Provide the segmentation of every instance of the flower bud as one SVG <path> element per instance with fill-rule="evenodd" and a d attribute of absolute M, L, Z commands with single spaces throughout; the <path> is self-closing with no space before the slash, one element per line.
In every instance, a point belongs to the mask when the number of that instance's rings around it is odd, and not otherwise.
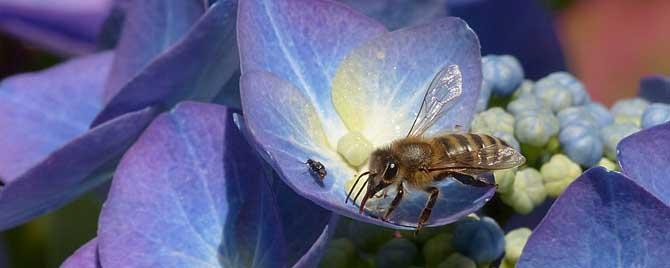
<path fill-rule="evenodd" d="M 581 167 L 562 154 L 556 154 L 546 163 L 542 165 L 540 170 L 544 183 L 547 195 L 551 197 L 558 197 L 567 187 L 571 183 L 578 177 L 581 175 L 582 171 Z"/>
<path fill-rule="evenodd" d="M 481 112 L 485 110 L 488 106 L 489 101 L 492 91 L 491 87 L 487 81 L 488 80 L 483 80 L 481 86 L 480 94 L 478 98 L 475 110 L 476 113 Z"/>
<path fill-rule="evenodd" d="M 515 263 L 519 258 L 526 243 L 528 239 L 531 234 L 531 230 L 528 228 L 519 228 L 508 232 L 505 236 L 505 259 L 510 262 Z"/>
<path fill-rule="evenodd" d="M 536 111 L 543 111 L 552 112 L 547 109 L 546 105 L 538 98 L 531 94 L 528 95 L 525 95 L 512 101 L 508 104 L 506 108 L 509 112 L 515 116 L 525 111 L 533 110 Z"/>
<path fill-rule="evenodd" d="M 604 105 L 595 102 L 591 102 L 583 106 L 591 115 L 595 120 L 598 123 L 599 127 L 604 127 L 614 123 L 614 117 L 608 109 Z"/>
<path fill-rule="evenodd" d="M 526 79 L 521 84 L 515 91 L 513 95 L 514 100 L 515 99 L 520 98 L 524 96 L 528 96 L 533 94 L 532 90 L 534 85 L 534 82 Z"/>
<path fill-rule="evenodd" d="M 599 124 L 593 114 L 583 106 L 575 106 L 564 109 L 557 114 L 557 119 L 559 120 L 560 128 L 564 128 L 569 125 L 583 125 L 591 127 L 597 130 Z"/>
<path fill-rule="evenodd" d="M 454 253 L 437 266 L 439 268 L 477 268 L 477 264 L 472 260 L 460 254 L 456 253 Z"/>
<path fill-rule="evenodd" d="M 567 126 L 560 131 L 559 138 L 560 143 L 563 150 L 570 158 L 579 164 L 587 167 L 595 165 L 603 156 L 603 143 L 595 126 L 581 125 L 577 124 Z"/>
<path fill-rule="evenodd" d="M 488 55 L 482 58 L 483 77 L 491 87 L 493 93 L 502 96 L 510 96 L 518 86 L 522 83 L 524 76 L 523 70 L 518 60 L 512 56 L 508 55 Z"/>
<path fill-rule="evenodd" d="M 545 112 L 527 111 L 518 115 L 515 119 L 515 126 L 514 124 L 515 135 L 520 142 L 538 147 L 545 145 L 550 138 L 558 133 L 559 129 L 559 123 L 557 119 L 553 114 Z"/>
<path fill-rule="evenodd" d="M 453 235 L 452 233 L 448 233 L 444 232 L 434 236 L 425 243 L 422 248 L 422 252 L 427 267 L 434 267 L 446 258 L 450 254 L 454 252 L 454 249 L 452 245 Z"/>
<path fill-rule="evenodd" d="M 517 170 L 516 166 L 515 168 L 506 169 L 500 170 L 496 170 L 493 172 L 494 174 L 495 181 L 497 185 L 497 192 L 503 194 L 511 192 L 513 187 L 515 175 Z"/>
<path fill-rule="evenodd" d="M 532 168 L 526 168 L 517 172 L 514 181 L 512 191 L 507 194 L 501 195 L 501 198 L 504 203 L 515 209 L 515 211 L 521 214 L 528 214 L 538 205 L 544 201 L 547 195 L 541 173 Z"/>
<path fill-rule="evenodd" d="M 381 247 L 377 253 L 374 258 L 375 264 L 378 267 L 409 267 L 418 253 L 418 250 L 415 244 L 410 241 L 410 240 L 402 238 L 398 238 L 389 241 Z"/>
<path fill-rule="evenodd" d="M 355 245 L 348 239 L 344 238 L 340 238 L 331 241 L 328 246 L 320 263 L 320 267 L 334 268 L 341 267 L 350 267 L 355 257 L 356 251 Z"/>
<path fill-rule="evenodd" d="M 472 259 L 476 262 L 489 262 L 494 260 L 501 256 L 504 250 L 504 234 L 501 228 L 492 218 L 487 217 L 483 217 L 479 220 L 473 219 L 468 219 L 457 222 L 453 238 L 453 246 L 458 252 Z"/>
<path fill-rule="evenodd" d="M 670 121 L 670 105 L 661 103 L 655 103 L 648 106 L 644 112 L 642 116 L 641 123 L 642 128 L 647 128 L 651 127 Z"/>
<path fill-rule="evenodd" d="M 613 124 L 606 127 L 601 130 L 601 138 L 604 144 L 605 150 L 605 155 L 612 160 L 616 160 L 616 152 L 618 143 L 624 138 L 640 130 L 637 126 L 630 124 Z"/>
<path fill-rule="evenodd" d="M 614 171 L 620 170 L 618 164 L 612 161 L 607 158 L 603 158 L 599 161 L 598 165 L 604 167 L 609 170 Z"/>
<path fill-rule="evenodd" d="M 499 107 L 494 107 L 483 112 L 479 113 L 475 115 L 472 122 L 471 127 L 472 132 L 477 133 L 491 134 L 495 132 L 500 131 L 508 133 L 513 133 L 514 129 L 514 117 L 501 108 Z"/>

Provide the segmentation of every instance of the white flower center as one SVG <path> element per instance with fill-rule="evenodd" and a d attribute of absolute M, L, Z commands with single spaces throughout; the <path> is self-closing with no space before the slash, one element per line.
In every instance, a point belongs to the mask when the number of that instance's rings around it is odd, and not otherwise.
<path fill-rule="evenodd" d="M 359 167 L 365 163 L 373 150 L 373 146 L 371 142 L 366 139 L 360 132 L 356 131 L 351 131 L 345 135 L 340 138 L 337 144 L 337 152 L 346 160 L 348 164 L 354 167 Z"/>

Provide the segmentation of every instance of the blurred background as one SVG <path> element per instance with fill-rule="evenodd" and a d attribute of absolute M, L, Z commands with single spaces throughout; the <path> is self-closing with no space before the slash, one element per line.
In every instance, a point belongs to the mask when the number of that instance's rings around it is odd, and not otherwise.
<path fill-rule="evenodd" d="M 670 23 L 670 1 L 664 0 L 525 0 L 486 1 L 451 0 L 445 10 L 452 15 L 464 17 L 481 37 L 484 53 L 509 54 L 520 57 L 525 68 L 537 79 L 553 71 L 565 68 L 583 81 L 594 100 L 610 105 L 616 100 L 637 95 L 641 76 L 656 74 L 668 75 L 670 71 L 670 37 L 667 27 Z M 83 9 L 67 15 L 68 21 L 60 21 L 48 16 L 37 19 L 26 16 L 30 3 L 23 6 L 20 2 L 33 2 L 37 1 L 0 0 L 0 79 L 19 73 L 41 70 L 76 55 L 86 54 L 109 44 L 104 40 L 97 40 L 109 14 L 117 16 L 111 9 L 111 0 L 90 0 L 101 4 L 87 7 L 88 0 L 62 0 L 64 6 L 74 6 L 83 5 Z M 39 218 L 25 225 L 0 233 L 0 267 L 56 267 L 77 248 L 95 235 L 98 214 L 103 200 L 103 194 L 91 193 L 62 209 Z M 31 24 L 48 25 L 67 25 L 66 37 L 89 42 L 53 42 L 58 39 L 48 35 L 50 29 L 31 28 Z M 551 44 L 537 44 L 528 42 L 550 42 L 556 38 L 558 46 L 551 51 L 545 51 Z M 522 38 L 531 34 L 548 34 L 549 38 Z M 518 54 L 529 54 L 528 59 Z M 543 17 L 535 21 L 536 16 Z M 543 27 L 548 24 L 549 30 Z"/>

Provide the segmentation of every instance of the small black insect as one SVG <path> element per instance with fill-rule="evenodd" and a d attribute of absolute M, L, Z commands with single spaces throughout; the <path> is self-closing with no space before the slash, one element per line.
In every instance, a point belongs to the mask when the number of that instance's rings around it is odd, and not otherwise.
<path fill-rule="evenodd" d="M 308 159 L 305 163 L 309 166 L 311 174 L 319 177 L 319 179 L 323 180 L 327 174 L 327 172 L 325 166 L 320 162 L 312 159 Z"/>

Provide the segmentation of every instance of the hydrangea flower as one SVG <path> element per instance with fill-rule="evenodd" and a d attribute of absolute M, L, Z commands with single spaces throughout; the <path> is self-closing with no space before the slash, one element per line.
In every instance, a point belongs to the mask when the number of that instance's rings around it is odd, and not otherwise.
<path fill-rule="evenodd" d="M 0 30 L 58 53 L 67 54 L 83 54 L 95 51 L 97 44 L 97 37 L 112 4 L 112 0 L 75 0 L 53 1 L 17 0 L 5 0 L 0 3 Z"/>
<path fill-rule="evenodd" d="M 171 111 L 158 116 L 121 160 L 99 220 L 98 236 L 79 250 L 65 263 L 64 267 L 95 267 L 96 262 L 102 267 L 315 267 L 320 257 L 324 244 L 333 233 L 337 217 L 299 196 L 275 178 L 258 154 L 247 144 L 234 120 L 234 111 L 221 105 L 184 102 Z"/>
<path fill-rule="evenodd" d="M 670 105 L 662 103 L 653 103 L 647 107 L 642 115 L 641 124 L 642 128 L 647 128 L 651 127 L 670 121 Z"/>
<path fill-rule="evenodd" d="M 555 203 L 540 225 L 533 231 L 516 267 L 632 267 L 636 266 L 651 267 L 661 267 L 666 265 L 670 246 L 667 220 L 670 216 L 669 197 L 667 185 L 668 163 L 670 156 L 667 150 L 658 150 L 670 146 L 667 137 L 670 133 L 670 122 L 632 134 L 618 144 L 618 157 L 623 173 L 608 171 L 601 167 L 591 168 L 568 187 Z"/>
<path fill-rule="evenodd" d="M 478 42 L 474 34 L 463 21 L 453 18 L 442 19 L 429 24 L 387 32 L 384 27 L 342 5 L 324 1 L 289 0 L 285 1 L 257 1 L 241 1 L 238 22 L 238 34 L 242 68 L 241 93 L 244 115 L 252 136 L 288 185 L 299 193 L 326 208 L 346 216 L 376 224 L 396 226 L 368 216 L 380 215 L 376 207 L 384 208 L 395 194 L 368 204 L 367 215 L 359 215 L 357 205 L 343 202 L 355 177 L 366 170 L 350 164 L 357 155 L 366 155 L 370 153 L 366 148 L 378 148 L 406 135 L 418 110 L 428 84 L 439 70 L 450 64 L 457 65 L 463 75 L 463 94 L 445 116 L 429 133 L 452 129 L 457 125 L 467 127 L 471 121 L 481 82 L 481 65 Z M 441 196 L 427 225 L 440 225 L 454 221 L 481 207 L 494 192 L 494 188 L 474 188 L 449 180 L 440 188 Z M 420 211 L 426 203 L 427 194 L 414 192 L 407 195 L 389 219 L 394 224 L 415 227 Z M 311 158 L 322 162 L 330 172 L 322 183 L 315 181 L 306 168 L 305 161 Z M 342 145 L 342 138 L 356 142 Z M 314 23 L 312 18 L 318 18 L 325 23 Z"/>
<path fill-rule="evenodd" d="M 236 69 L 237 55 L 234 49 L 234 17 L 236 4 L 232 1 L 218 1 L 209 7 L 201 2 L 152 0 L 148 1 L 134 1 L 127 17 L 128 22 L 115 53 L 107 52 L 76 59 L 39 73 L 19 75 L 4 80 L 0 85 L 0 129 L 3 133 L 0 148 L 0 229 L 7 229 L 63 205 L 90 189 L 108 180 L 117 160 L 155 116 L 160 106 L 170 107 L 182 99 L 189 98 L 202 100 L 213 98 Z M 181 63 L 187 61 L 192 63 L 185 67 Z"/>
<path fill-rule="evenodd" d="M 484 79 L 491 88 L 493 93 L 498 95 L 505 96 L 511 95 L 523 81 L 524 77 L 523 69 L 517 59 L 509 55 L 488 55 L 482 58 L 483 76 Z"/>

